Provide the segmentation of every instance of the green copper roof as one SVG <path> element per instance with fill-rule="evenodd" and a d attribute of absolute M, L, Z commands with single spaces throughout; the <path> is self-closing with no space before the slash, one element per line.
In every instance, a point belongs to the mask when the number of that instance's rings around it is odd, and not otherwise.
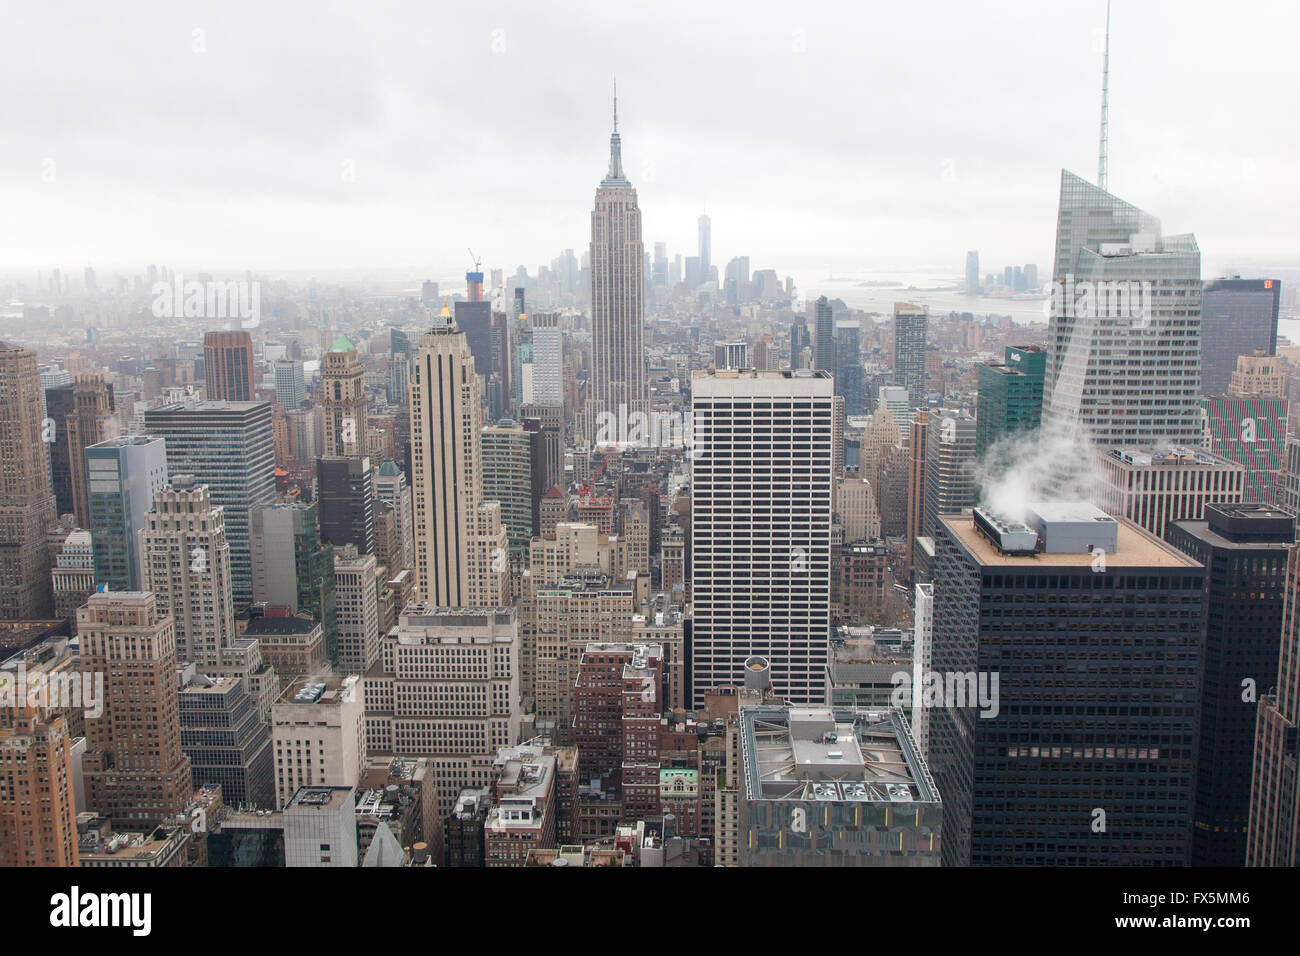
<path fill-rule="evenodd" d="M 395 461 L 391 459 L 385 459 L 382 463 L 379 469 L 379 475 L 385 477 L 396 477 L 400 472 L 398 467 Z"/>
<path fill-rule="evenodd" d="M 336 338 L 331 348 L 330 352 L 344 352 L 353 350 L 354 347 L 347 337 L 340 333 Z"/>

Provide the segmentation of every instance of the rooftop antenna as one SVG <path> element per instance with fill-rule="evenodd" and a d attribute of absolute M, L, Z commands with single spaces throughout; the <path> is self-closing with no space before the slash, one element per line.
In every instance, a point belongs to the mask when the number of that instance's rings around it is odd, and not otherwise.
<path fill-rule="evenodd" d="M 613 132 L 617 134 L 617 85 L 616 74 L 613 81 Z"/>
<path fill-rule="evenodd" d="M 1103 191 L 1107 191 L 1108 165 L 1108 100 L 1109 54 L 1110 0 L 1107 0 L 1107 8 L 1103 67 L 1101 113 L 1099 146 L 1098 185 Z"/>

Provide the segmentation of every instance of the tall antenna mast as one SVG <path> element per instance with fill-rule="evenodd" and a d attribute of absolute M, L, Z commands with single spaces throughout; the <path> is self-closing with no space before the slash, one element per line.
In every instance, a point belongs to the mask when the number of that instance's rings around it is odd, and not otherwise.
<path fill-rule="evenodd" d="M 1103 67 L 1101 113 L 1099 146 L 1098 185 L 1102 190 L 1107 190 L 1108 164 L 1108 93 L 1109 71 L 1109 50 L 1110 0 L 1107 0 L 1107 9 Z"/>

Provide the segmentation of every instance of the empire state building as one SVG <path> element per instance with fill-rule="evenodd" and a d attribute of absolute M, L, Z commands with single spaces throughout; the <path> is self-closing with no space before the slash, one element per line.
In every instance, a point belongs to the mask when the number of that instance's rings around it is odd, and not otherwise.
<path fill-rule="evenodd" d="M 643 319 L 644 261 L 640 214 L 636 191 L 622 170 L 621 143 L 617 127 L 617 98 L 614 102 L 614 127 L 610 142 L 609 171 L 597 189 L 592 217 L 590 254 L 592 293 L 593 355 L 592 394 L 587 406 L 589 427 L 598 429 L 602 413 L 622 418 L 636 412 L 649 414 L 649 401 L 645 368 Z"/>

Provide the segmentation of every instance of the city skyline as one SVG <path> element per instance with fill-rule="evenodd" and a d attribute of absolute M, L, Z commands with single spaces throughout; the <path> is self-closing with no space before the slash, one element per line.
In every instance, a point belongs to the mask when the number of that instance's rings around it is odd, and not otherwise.
<path fill-rule="evenodd" d="M 288 14 L 227 10 L 163 15 L 126 33 L 93 14 L 58 29 L 69 55 L 102 64 L 111 81 L 89 93 L 18 52 L 0 70 L 26 72 L 43 95 L 15 105 L 0 197 L 10 211 L 12 244 L 0 249 L 8 269 L 137 269 L 150 260 L 209 270 L 413 270 L 426 276 L 461 269 L 466 238 L 495 264 L 548 261 L 562 247 L 582 248 L 584 197 L 595 174 L 591 148 L 608 130 L 604 90 L 616 71 L 623 77 L 625 139 L 636 159 L 628 172 L 650 210 L 644 236 L 687 254 L 697 247 L 697 217 L 708 210 L 715 263 L 742 254 L 800 277 L 863 269 L 959 269 L 966 250 L 978 247 L 985 263 L 1046 261 L 1056 173 L 1063 166 L 1090 179 L 1095 168 L 1104 6 L 1063 9 L 1023 2 L 1006 30 L 967 37 L 990 14 L 937 3 L 915 11 L 876 10 L 858 35 L 824 14 L 768 8 L 743 21 L 712 12 L 695 30 L 664 34 L 680 7 L 663 10 L 658 27 L 643 14 L 604 12 L 565 32 L 528 9 L 437 24 L 415 12 L 393 19 L 292 22 L 306 47 L 357 49 L 341 72 L 308 55 L 288 80 L 266 75 L 267 35 L 278 35 Z M 1161 4 L 1115 9 L 1111 48 L 1110 191 L 1160 211 L 1172 233 L 1195 227 L 1206 249 L 1207 273 L 1300 259 L 1300 242 L 1286 233 L 1285 149 L 1264 93 L 1283 80 L 1281 46 L 1259 45 L 1249 22 Z M 536 71 L 563 50 L 627 32 L 641 34 L 648 53 L 667 43 L 673 70 L 658 56 L 584 57 L 582 68 Z M 890 48 L 922 28 L 932 52 L 966 80 L 960 90 L 934 84 L 915 61 Z M 713 112 L 681 108 L 684 81 L 699 72 L 694 86 L 713 82 L 729 108 Z M 409 69 L 404 54 L 436 29 L 444 37 L 437 71 Z M 168 88 L 143 95 L 144 75 L 111 58 L 135 53 L 173 79 Z M 41 17 L 16 13 L 16 28 L 40 39 L 53 27 Z M 554 112 L 529 109 L 521 91 L 567 108 Z M 472 69 L 477 80 L 469 89 L 442 79 Z M 527 176 L 511 165 L 519 145 L 531 157 Z M 1234 71 L 1231 94 L 1213 80 L 1220 69 Z M 815 110 L 796 109 L 797 101 L 818 90 Z M 1025 46 L 1023 33 L 1051 39 Z M 508 245 L 489 245 L 509 227 Z"/>

